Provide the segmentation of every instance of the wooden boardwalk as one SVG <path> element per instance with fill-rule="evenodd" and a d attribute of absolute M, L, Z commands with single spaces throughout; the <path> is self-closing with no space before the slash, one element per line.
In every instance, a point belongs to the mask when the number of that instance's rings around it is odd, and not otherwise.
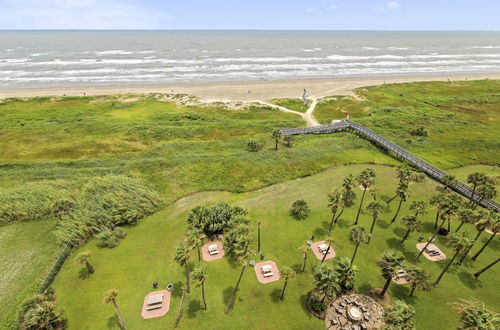
<path fill-rule="evenodd" d="M 417 157 L 408 151 L 369 129 L 361 125 L 348 120 L 344 120 L 330 125 L 322 125 L 311 127 L 283 129 L 280 130 L 282 135 L 319 134 L 326 134 L 344 131 L 349 131 L 363 136 L 372 142 L 394 153 L 400 159 L 405 160 L 439 182 L 448 174 Z M 450 188 L 465 197 L 470 199 L 472 195 L 472 189 L 458 180 L 455 185 L 451 186 Z M 479 195 L 474 195 L 474 201 L 484 207 L 499 212 L 499 204 L 493 200 L 482 200 Z"/>

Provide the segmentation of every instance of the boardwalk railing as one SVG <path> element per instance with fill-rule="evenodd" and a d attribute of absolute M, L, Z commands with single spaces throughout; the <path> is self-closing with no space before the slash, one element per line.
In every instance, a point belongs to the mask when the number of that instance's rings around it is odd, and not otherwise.
<path fill-rule="evenodd" d="M 280 129 L 282 135 L 319 134 L 325 134 L 343 131 L 354 131 L 397 155 L 398 158 L 405 160 L 412 164 L 431 177 L 442 183 L 443 178 L 449 174 L 435 167 L 414 155 L 408 151 L 369 129 L 361 125 L 348 120 L 344 120 L 333 124 L 302 128 Z M 460 181 L 457 181 L 454 185 L 449 187 L 469 200 L 472 196 L 472 189 Z M 485 200 L 476 194 L 473 199 L 477 203 L 482 206 L 499 212 L 499 204 L 493 200 Z"/>

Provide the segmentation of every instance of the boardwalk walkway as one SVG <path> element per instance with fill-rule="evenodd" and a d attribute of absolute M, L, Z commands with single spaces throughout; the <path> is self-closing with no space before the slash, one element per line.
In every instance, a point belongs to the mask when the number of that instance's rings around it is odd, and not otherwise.
<path fill-rule="evenodd" d="M 288 135 L 313 134 L 325 134 L 343 131 L 349 131 L 358 133 L 373 142 L 396 154 L 398 158 L 405 160 L 421 170 L 428 175 L 440 182 L 448 174 L 417 157 L 411 153 L 369 129 L 361 125 L 348 120 L 344 120 L 330 125 L 322 125 L 310 127 L 300 128 L 281 129 L 281 134 L 285 136 Z M 472 189 L 463 183 L 458 181 L 455 185 L 450 188 L 468 199 L 472 196 Z M 474 199 L 479 205 L 492 210 L 499 211 L 499 204 L 493 200 L 483 200 L 475 194 Z"/>

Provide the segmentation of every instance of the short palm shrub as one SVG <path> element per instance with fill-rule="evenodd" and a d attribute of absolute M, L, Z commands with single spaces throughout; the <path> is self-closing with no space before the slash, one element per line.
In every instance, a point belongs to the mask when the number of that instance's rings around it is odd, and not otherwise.
<path fill-rule="evenodd" d="M 297 219 L 306 219 L 310 212 L 310 208 L 305 200 L 296 200 L 292 205 L 290 209 L 290 214 Z"/>
<path fill-rule="evenodd" d="M 120 240 L 126 236 L 126 231 L 122 228 L 118 227 L 113 230 L 105 230 L 96 235 L 97 243 L 99 247 L 104 247 L 113 248 L 117 246 Z"/>
<path fill-rule="evenodd" d="M 257 152 L 261 150 L 263 146 L 262 143 L 260 143 L 254 140 L 251 140 L 247 142 L 247 150 L 250 152 Z"/>

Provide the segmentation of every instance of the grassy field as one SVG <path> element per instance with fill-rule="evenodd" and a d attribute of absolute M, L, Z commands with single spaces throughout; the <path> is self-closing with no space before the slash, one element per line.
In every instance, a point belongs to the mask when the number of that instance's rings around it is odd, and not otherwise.
<path fill-rule="evenodd" d="M 115 249 L 98 249 L 93 241 L 81 249 L 93 250 L 96 273 L 89 277 L 84 276 L 83 266 L 74 265 L 73 258 L 69 259 L 56 279 L 55 287 L 60 305 L 65 306 L 71 329 L 90 329 L 117 328 L 113 308 L 100 303 L 102 292 L 114 287 L 120 291 L 119 304 L 129 328 L 165 329 L 172 328 L 180 299 L 178 290 L 174 295 L 169 312 L 164 318 L 145 321 L 139 316 L 144 295 L 152 290 L 151 283 L 157 280 L 162 287 L 171 282 L 179 287 L 184 278 L 183 269 L 172 260 L 175 246 L 182 238 L 185 229 L 187 212 L 196 205 L 225 201 L 249 209 L 252 226 L 256 231 L 257 222 L 262 222 L 262 247 L 267 259 L 275 261 L 279 267 L 286 265 L 299 268 L 302 260 L 297 248 L 308 240 L 313 233 L 319 237 L 327 231 L 329 217 L 326 194 L 334 187 L 339 185 L 343 177 L 349 173 L 358 174 L 366 165 L 351 165 L 335 167 L 316 175 L 279 184 L 248 193 L 204 192 L 185 197 L 162 211 L 144 220 L 140 225 L 129 229 L 127 238 Z M 263 285 L 257 282 L 253 268 L 249 267 L 244 276 L 233 311 L 227 316 L 223 314 L 224 306 L 239 274 L 239 266 L 227 258 L 209 263 L 206 288 L 209 310 L 203 312 L 200 290 L 196 288 L 187 296 L 184 315 L 179 329 L 234 329 L 235 324 L 243 328 L 273 329 L 277 328 L 296 329 L 323 329 L 324 323 L 310 316 L 304 309 L 304 297 L 312 287 L 312 269 L 318 262 L 311 254 L 306 273 L 300 274 L 290 282 L 285 301 L 278 300 L 282 282 Z M 414 298 L 407 298 L 410 289 L 406 286 L 392 285 L 391 295 L 414 304 L 417 309 L 417 329 L 449 329 L 458 327 L 458 318 L 447 303 L 463 297 L 481 299 L 490 308 L 498 310 L 498 289 L 495 283 L 498 272 L 485 273 L 479 281 L 474 280 L 471 273 L 493 259 L 500 248 L 499 242 L 495 240 L 475 264 L 466 263 L 461 267 L 453 267 L 437 288 L 430 292 L 418 292 Z M 383 284 L 383 280 L 375 263 L 385 248 L 400 249 L 410 261 L 417 251 L 415 245 L 419 233 L 413 233 L 402 246 L 399 242 L 405 230 L 399 223 L 389 226 L 388 222 L 396 207 L 394 202 L 385 210 L 375 230 L 375 235 L 370 245 L 361 247 L 356 263 L 360 269 L 356 282 L 357 291 L 363 292 Z M 333 245 L 338 256 L 352 256 L 353 247 L 346 236 L 357 210 L 357 203 L 345 212 L 339 225 L 333 233 Z M 374 165 L 381 198 L 388 199 L 396 185 L 394 167 Z M 302 198 L 309 202 L 312 210 L 310 217 L 304 220 L 296 220 L 288 214 L 289 207 L 294 200 Z M 413 185 L 411 200 L 428 198 L 437 187 L 432 181 Z M 445 262 L 434 263 L 423 258 L 419 264 L 436 278 Z M 425 236 L 429 236 L 433 221 L 433 212 L 425 216 Z M 367 228 L 371 218 L 363 212 L 360 223 Z M 451 250 L 445 246 L 445 240 L 440 238 L 437 244 L 450 256 Z M 196 253 L 192 252 L 191 267 L 197 262 Z M 407 214 L 407 202 L 402 213 Z M 472 225 L 464 229 L 473 232 Z"/>
<path fill-rule="evenodd" d="M 273 99 L 269 101 L 270 103 L 278 105 L 286 108 L 300 112 L 304 112 L 305 113 L 311 104 L 312 103 L 309 99 L 307 105 L 308 106 L 304 106 L 304 101 L 300 98 L 296 98 L 292 99 Z"/>
<path fill-rule="evenodd" d="M 0 313 L 0 329 L 6 329 L 17 316 L 16 312 L 20 303 L 37 290 L 39 283 L 48 271 L 60 248 L 57 245 L 52 231 L 55 223 L 53 220 L 43 220 L 26 223 L 17 223 L 6 225 L 0 227 Z"/>
<path fill-rule="evenodd" d="M 159 192 L 166 206 L 179 199 L 201 191 L 223 191 L 241 193 L 317 174 L 335 165 L 366 163 L 395 165 L 399 163 L 366 141 L 348 133 L 296 137 L 293 148 L 282 147 L 276 153 L 270 136 L 273 129 L 280 127 L 298 127 L 306 125 L 299 116 L 264 107 L 252 107 L 236 110 L 219 103 L 205 106 L 189 105 L 190 98 L 182 95 L 152 95 L 143 96 L 133 95 L 109 96 L 19 99 L 0 100 L 0 199 L 14 190 L 31 198 L 34 185 L 57 187 L 58 198 L 75 196 L 84 184 L 106 174 L 125 175 L 141 179 Z M 342 111 L 349 112 L 352 119 L 371 128 L 423 158 L 463 179 L 471 172 L 479 169 L 498 177 L 494 166 L 500 162 L 495 150 L 499 150 L 500 81 L 483 80 L 466 82 L 394 84 L 358 89 L 359 98 L 335 97 L 321 103 L 315 111 L 315 116 L 323 123 L 346 117 Z M 49 268 L 53 255 L 36 244 L 51 243 L 56 252 L 54 240 L 49 239 L 52 221 L 41 220 L 33 223 L 18 223 L 0 227 L 0 236 L 9 231 L 9 243 L 18 240 L 37 242 L 28 246 L 39 261 Z M 31 283 L 34 287 L 40 276 L 41 268 L 36 268 L 34 272 L 15 273 L 5 290 L 12 295 L 11 301 L 21 301 L 28 293 L 16 289 L 16 284 Z M 18 250 L 2 243 L 2 260 L 16 260 Z M 165 222 L 174 205 L 143 221 L 149 224 L 154 219 Z M 247 151 L 246 144 L 251 138 L 264 144 L 263 150 L 255 153 Z M 421 124 L 430 133 L 427 138 L 413 136 L 409 132 Z M 282 105 L 300 111 L 300 99 L 292 100 L 278 100 Z M 0 299 L 0 311 L 13 309 L 8 300 Z M 7 267 L 1 267 L 0 278 L 10 278 L 12 271 Z M 107 263 L 102 259 L 102 267 L 116 267 L 115 263 Z M 173 225 L 171 239 L 179 238 Z M 126 238 L 123 245 L 132 244 L 133 239 Z M 130 230 L 137 230 L 145 225 L 141 223 Z M 35 238 L 44 233 L 46 241 Z M 114 251 L 100 251 L 96 259 L 103 253 L 114 253 Z M 230 268 L 234 278 L 237 270 Z"/>

